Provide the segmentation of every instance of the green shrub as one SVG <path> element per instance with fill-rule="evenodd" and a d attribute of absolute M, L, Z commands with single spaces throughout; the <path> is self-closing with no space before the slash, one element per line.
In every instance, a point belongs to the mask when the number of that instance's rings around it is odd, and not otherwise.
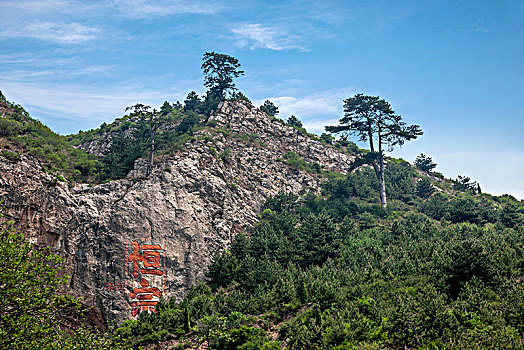
<path fill-rule="evenodd" d="M 218 124 L 218 123 L 215 119 L 212 119 L 208 120 L 206 125 L 213 128 L 217 126 Z"/>
<path fill-rule="evenodd" d="M 231 161 L 231 149 L 230 147 L 226 147 L 220 154 L 219 156 L 221 160 L 225 163 L 230 163 Z"/>
<path fill-rule="evenodd" d="M 3 156 L 12 161 L 20 161 L 21 159 L 21 158 L 20 154 L 16 152 L 12 152 L 7 150 L 5 150 L 2 152 Z"/>
<path fill-rule="evenodd" d="M 2 117 L 0 117 L 0 137 L 4 137 L 17 136 L 19 133 L 21 128 L 19 123 L 13 120 L 9 120 L 9 119 Z"/>

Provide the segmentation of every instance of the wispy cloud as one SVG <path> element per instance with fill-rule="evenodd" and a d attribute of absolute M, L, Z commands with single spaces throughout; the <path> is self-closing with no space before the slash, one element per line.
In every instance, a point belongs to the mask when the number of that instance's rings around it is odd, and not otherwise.
<path fill-rule="evenodd" d="M 299 42 L 300 38 L 298 36 L 289 34 L 284 30 L 280 28 L 268 26 L 264 26 L 261 24 L 241 24 L 232 29 L 232 30 L 237 40 L 237 44 L 242 47 L 248 46 L 252 49 L 263 48 L 280 51 L 280 50 L 295 49 L 303 51 L 307 51 L 306 47 L 302 46 Z"/>
<path fill-rule="evenodd" d="M 297 115 L 295 116 L 311 117 L 319 115 L 326 116 L 328 115 L 339 116 L 342 110 L 342 99 L 347 97 L 349 88 L 337 90 L 330 90 L 320 93 L 307 94 L 299 97 L 291 96 L 276 96 L 267 98 L 279 107 L 280 115 L 288 116 L 292 114 Z M 262 99 L 260 103 L 264 103 Z"/>
<path fill-rule="evenodd" d="M 76 22 L 70 23 L 35 22 L 37 23 L 26 24 L 16 27 L 12 27 L 0 32 L 0 37 L 13 38 L 21 37 L 38 39 L 63 44 L 77 44 L 95 39 L 100 30 L 97 28 L 84 25 Z"/>
<path fill-rule="evenodd" d="M 215 13 L 222 8 L 217 1 L 200 1 L 178 0 L 106 0 L 102 1 L 62 0 L 5 0 L 0 3 L 0 8 L 4 8 L 12 11 L 14 10 L 23 11 L 23 14 L 27 16 L 52 13 L 68 13 L 77 16 L 82 16 L 91 11 L 107 13 L 115 15 L 120 15 L 131 16 L 137 18 L 154 17 L 178 14 L 196 13 L 199 14 L 210 14 Z"/>
<path fill-rule="evenodd" d="M 0 8 L 5 8 L 11 10 L 19 10 L 23 11 L 27 14 L 28 13 L 34 14 L 35 13 L 46 13 L 54 11 L 61 10 L 71 5 L 72 1 L 56 0 L 8 0 L 0 2 Z"/>
<path fill-rule="evenodd" d="M 99 66 L 89 66 L 65 68 L 55 68 L 32 70 L 13 70 L 2 73 L 4 78 L 13 81 L 21 81 L 29 79 L 37 79 L 42 78 L 46 79 L 51 77 L 62 76 L 62 77 L 66 76 L 69 78 L 76 78 L 80 76 L 89 76 L 95 74 L 99 76 L 102 74 L 107 74 L 115 67 L 107 65 L 101 65 Z"/>
<path fill-rule="evenodd" d="M 178 14 L 213 14 L 219 11 L 221 7 L 217 3 L 209 2 L 174 0 L 159 0 L 155 1 L 145 0 L 114 0 L 111 5 L 118 9 L 124 15 L 136 18 L 144 18 L 159 17 Z"/>
<path fill-rule="evenodd" d="M 67 84 L 60 85 L 17 82 L 2 79 L 0 81 L 1 90 L 9 100 L 21 104 L 30 112 L 31 116 L 40 120 L 47 124 L 55 131 L 62 133 L 69 133 L 76 132 L 80 129 L 90 129 L 103 122 L 110 122 L 116 117 L 122 116 L 126 107 L 138 102 L 154 106 L 160 106 L 167 97 L 182 100 L 190 89 L 186 86 L 174 88 L 168 86 L 152 88 L 139 83 L 127 81 L 102 87 L 98 86 Z"/>
<path fill-rule="evenodd" d="M 329 125 L 338 125 L 339 119 L 340 118 L 327 118 L 329 119 L 311 120 L 307 120 L 303 122 L 303 126 L 307 131 L 319 134 L 326 132 L 325 127 Z"/>
<path fill-rule="evenodd" d="M 342 99 L 352 95 L 353 88 L 349 87 L 335 90 L 328 90 L 321 93 L 307 94 L 299 97 L 291 96 L 282 96 L 268 97 L 254 102 L 257 106 L 262 104 L 267 98 L 274 103 L 279 109 L 279 117 L 286 120 L 290 115 L 294 115 L 300 119 L 307 130 L 311 132 L 320 133 L 325 131 L 324 126 L 329 125 L 336 125 L 339 119 L 342 115 Z"/>

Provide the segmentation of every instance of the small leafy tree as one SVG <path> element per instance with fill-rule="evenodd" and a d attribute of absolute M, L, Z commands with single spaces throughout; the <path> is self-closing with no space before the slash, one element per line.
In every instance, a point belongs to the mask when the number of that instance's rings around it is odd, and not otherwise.
<path fill-rule="evenodd" d="M 332 144 L 335 138 L 331 135 L 327 133 L 322 133 L 320 137 L 320 139 L 324 142 L 328 144 Z"/>
<path fill-rule="evenodd" d="M 271 116 L 275 116 L 279 113 L 278 108 L 274 103 L 269 100 L 266 100 L 262 106 L 260 106 L 260 110 Z"/>
<path fill-rule="evenodd" d="M 147 171 L 147 177 L 152 173 L 153 160 L 155 143 L 155 132 L 158 127 L 158 120 L 154 117 L 157 115 L 156 110 L 151 111 L 151 107 L 149 106 L 137 103 L 137 104 L 126 108 L 126 110 L 133 110 L 132 115 L 139 116 L 143 122 L 144 121 L 147 120 L 149 123 L 150 139 L 149 137 L 150 145 L 150 157 L 148 166 Z"/>
<path fill-rule="evenodd" d="M 181 121 L 177 127 L 176 128 L 176 132 L 179 134 L 192 133 L 192 131 L 193 127 L 194 127 L 200 123 L 200 120 L 199 115 L 193 112 L 189 112 Z"/>
<path fill-rule="evenodd" d="M 16 232 L 13 226 L 13 222 L 2 222 L 0 230 L 0 348 L 9 349 L 16 349 L 43 348 L 50 342 L 48 337 L 56 337 L 59 331 L 57 318 L 59 315 L 60 305 L 67 303 L 66 297 L 57 295 L 58 287 L 67 281 L 67 276 L 59 277 L 59 268 L 61 259 L 45 250 L 38 250 L 26 242 L 22 234 Z"/>
<path fill-rule="evenodd" d="M 233 91 L 231 94 L 231 100 L 238 100 L 245 101 L 249 103 L 251 103 L 251 100 L 240 91 Z"/>
<path fill-rule="evenodd" d="M 424 198 L 424 199 L 428 198 L 433 194 L 434 190 L 434 189 L 431 184 L 431 182 L 428 178 L 424 177 L 418 181 L 416 188 L 416 193 L 420 198 Z"/>
<path fill-rule="evenodd" d="M 173 105 L 173 109 L 179 111 L 183 109 L 183 107 L 181 103 L 179 103 L 181 102 L 177 100 Z"/>
<path fill-rule="evenodd" d="M 421 154 L 417 156 L 414 162 L 414 165 L 419 169 L 426 172 L 431 172 L 437 165 L 437 164 L 433 162 L 432 158 L 421 153 Z"/>
<path fill-rule="evenodd" d="M 524 209 L 520 209 L 519 206 L 514 203 L 507 203 L 499 213 L 499 221 L 503 223 L 506 227 L 514 227 L 520 224 L 522 225 L 524 222 Z"/>
<path fill-rule="evenodd" d="M 184 111 L 187 111 L 200 112 L 202 106 L 202 102 L 199 97 L 197 93 L 195 91 L 191 91 L 187 96 L 185 100 L 184 101 Z"/>
<path fill-rule="evenodd" d="M 103 164 L 102 174 L 104 179 L 117 179 L 125 177 L 129 171 L 133 168 L 134 162 L 136 159 L 142 156 L 145 150 L 144 137 L 137 138 L 133 137 L 128 137 L 123 132 L 112 138 L 112 142 L 108 152 L 102 160 Z M 132 132 L 133 136 L 139 134 L 136 132 Z"/>
<path fill-rule="evenodd" d="M 384 171 L 384 151 L 390 151 L 396 146 L 401 146 L 407 141 L 415 139 L 423 133 L 419 125 L 415 125 L 407 126 L 400 115 L 395 114 L 389 103 L 377 96 L 370 96 L 358 94 L 345 100 L 344 101 L 344 117 L 340 119 L 338 126 L 326 126 L 326 131 L 333 133 L 345 133 L 357 135 L 360 141 L 369 142 L 371 152 L 367 158 L 367 162 L 372 165 L 379 183 L 381 208 L 385 211 L 387 206 L 386 191 Z"/>
<path fill-rule="evenodd" d="M 13 120 L 10 120 L 1 116 L 0 117 L 0 137 L 4 137 L 15 136 L 20 132 L 20 127 L 19 123 Z"/>
<path fill-rule="evenodd" d="M 212 111 L 216 110 L 219 104 L 223 99 L 223 97 L 215 91 L 213 90 L 208 90 L 205 95 L 203 99 L 201 111 L 200 113 L 201 113 L 209 117 L 210 116 Z"/>
<path fill-rule="evenodd" d="M 151 112 L 151 107 L 146 105 L 140 104 L 136 104 L 125 109 L 128 110 L 133 109 L 132 115 L 139 116 L 142 121 L 148 122 L 149 130 L 149 148 L 150 152 L 149 157 L 149 161 L 147 171 L 147 177 L 152 173 L 153 162 L 155 147 L 155 135 L 157 130 L 162 124 L 165 120 L 168 114 L 159 113 L 154 108 Z"/>
<path fill-rule="evenodd" d="M 203 56 L 203 63 L 201 67 L 203 69 L 204 77 L 204 86 L 207 87 L 212 95 L 216 96 L 222 100 L 226 97 L 226 93 L 231 90 L 236 90 L 233 79 L 242 75 L 244 75 L 244 71 L 240 70 L 240 66 L 239 60 L 229 55 L 212 52 L 206 52 Z"/>
<path fill-rule="evenodd" d="M 287 119 L 287 125 L 289 125 L 295 127 L 303 128 L 303 124 L 302 123 L 296 116 L 292 115 Z"/>
<path fill-rule="evenodd" d="M 476 193 L 478 188 L 480 188 L 477 182 L 473 181 L 472 181 L 470 177 L 458 175 L 453 185 L 456 190 L 461 191 L 467 192 Z"/>
<path fill-rule="evenodd" d="M 164 101 L 164 102 L 160 109 L 160 115 L 164 117 L 166 116 L 173 111 L 174 108 L 173 107 L 168 101 Z"/>
<path fill-rule="evenodd" d="M 62 261 L 60 257 L 50 252 L 48 247 L 39 249 L 26 241 L 22 233 L 17 232 L 12 221 L 5 221 L 0 213 L 0 349 L 75 349 L 86 348 L 109 349 L 116 349 L 118 345 L 112 344 L 111 339 L 106 339 L 85 328 L 73 330 L 67 334 L 60 329 L 60 317 L 65 309 L 74 309 L 80 311 L 80 301 L 58 293 L 59 287 L 68 281 L 68 276 L 63 275 L 61 265 Z"/>

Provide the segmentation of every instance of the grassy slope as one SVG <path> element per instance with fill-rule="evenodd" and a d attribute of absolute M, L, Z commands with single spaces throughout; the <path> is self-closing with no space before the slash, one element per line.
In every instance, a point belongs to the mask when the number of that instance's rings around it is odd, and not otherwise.
<path fill-rule="evenodd" d="M 0 119 L 0 136 L 5 140 L 4 148 L 8 143 L 15 147 L 14 151 L 3 149 L 3 154 L 16 162 L 20 157 L 18 153 L 21 150 L 37 157 L 42 160 L 46 169 L 51 172 L 57 173 L 59 179 L 64 180 L 63 175 L 70 181 L 82 182 L 95 181 L 98 177 L 101 164 L 98 158 L 73 147 L 66 137 L 56 134 L 39 121 L 32 118 L 21 106 L 8 102 L 0 91 L 0 112 L 4 117 Z"/>

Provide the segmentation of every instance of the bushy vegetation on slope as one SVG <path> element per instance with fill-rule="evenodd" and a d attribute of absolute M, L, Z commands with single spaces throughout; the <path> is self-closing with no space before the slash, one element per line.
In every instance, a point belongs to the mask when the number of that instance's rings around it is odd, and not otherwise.
<path fill-rule="evenodd" d="M 65 137 L 55 133 L 39 121 L 31 118 L 27 112 L 20 106 L 9 102 L 0 91 L 0 111 L 3 115 L 0 119 L 0 137 L 4 137 L 11 141 L 31 154 L 44 160 L 48 171 L 56 173 L 63 173 L 70 181 L 92 181 L 98 178 L 100 170 L 102 165 L 98 158 L 72 146 Z M 18 160 L 21 157 L 16 152 L 4 151 L 4 155 L 14 160 Z"/>
<path fill-rule="evenodd" d="M 301 198 L 291 194 L 281 194 L 268 200 L 253 233 L 237 235 L 230 248 L 215 256 L 207 274 L 209 281 L 192 288 L 181 304 L 172 300 L 161 303 L 157 314 L 142 314 L 137 321 L 127 321 L 116 333 L 129 340 L 130 346 L 157 342 L 162 339 L 176 338 L 180 348 L 206 340 L 212 349 L 381 349 L 419 348 L 424 349 L 514 349 L 523 347 L 524 317 L 524 287 L 521 283 L 524 275 L 524 206 L 509 196 L 497 197 L 459 193 L 451 196 L 440 190 L 427 198 L 418 197 L 414 170 L 408 164 L 390 162 L 387 170 L 392 201 L 388 215 L 375 202 L 378 190 L 372 169 L 366 168 L 326 184 L 321 197 L 311 193 Z"/>
<path fill-rule="evenodd" d="M 63 179 L 62 174 L 70 182 L 88 182 L 93 183 L 124 178 L 133 167 L 134 161 L 141 157 L 147 157 L 150 145 L 150 125 L 148 119 L 130 114 L 116 120 L 110 124 L 103 123 L 100 128 L 67 136 L 63 136 L 55 133 L 39 121 L 34 119 L 20 106 L 10 102 L 0 93 L 0 111 L 3 115 L 0 119 L 0 138 L 5 138 L 30 154 L 44 161 L 44 166 L 49 172 L 56 173 L 59 179 Z M 194 132 L 205 125 L 205 116 L 197 113 L 192 110 L 185 110 L 178 104 L 172 105 L 166 102 L 161 110 L 163 124 L 155 138 L 157 155 L 167 154 L 181 149 L 186 142 L 190 141 Z M 102 157 L 98 157 L 74 146 L 100 139 L 111 144 Z M 16 151 L 4 150 L 3 155 L 14 161 L 20 160 L 20 154 Z"/>
<path fill-rule="evenodd" d="M 108 125 L 103 125 L 98 129 L 69 136 L 70 141 L 74 144 L 85 144 L 99 139 L 112 141 L 110 145 L 100 160 L 102 164 L 100 177 L 101 181 L 113 180 L 123 178 L 133 169 L 134 162 L 139 158 L 147 158 L 150 151 L 151 136 L 150 129 L 150 118 L 129 114 Z M 194 132 L 205 125 L 205 116 L 173 106 L 166 102 L 165 115 L 161 115 L 161 123 L 155 133 L 155 156 L 172 153 L 183 149 L 185 143 L 192 140 Z"/>

